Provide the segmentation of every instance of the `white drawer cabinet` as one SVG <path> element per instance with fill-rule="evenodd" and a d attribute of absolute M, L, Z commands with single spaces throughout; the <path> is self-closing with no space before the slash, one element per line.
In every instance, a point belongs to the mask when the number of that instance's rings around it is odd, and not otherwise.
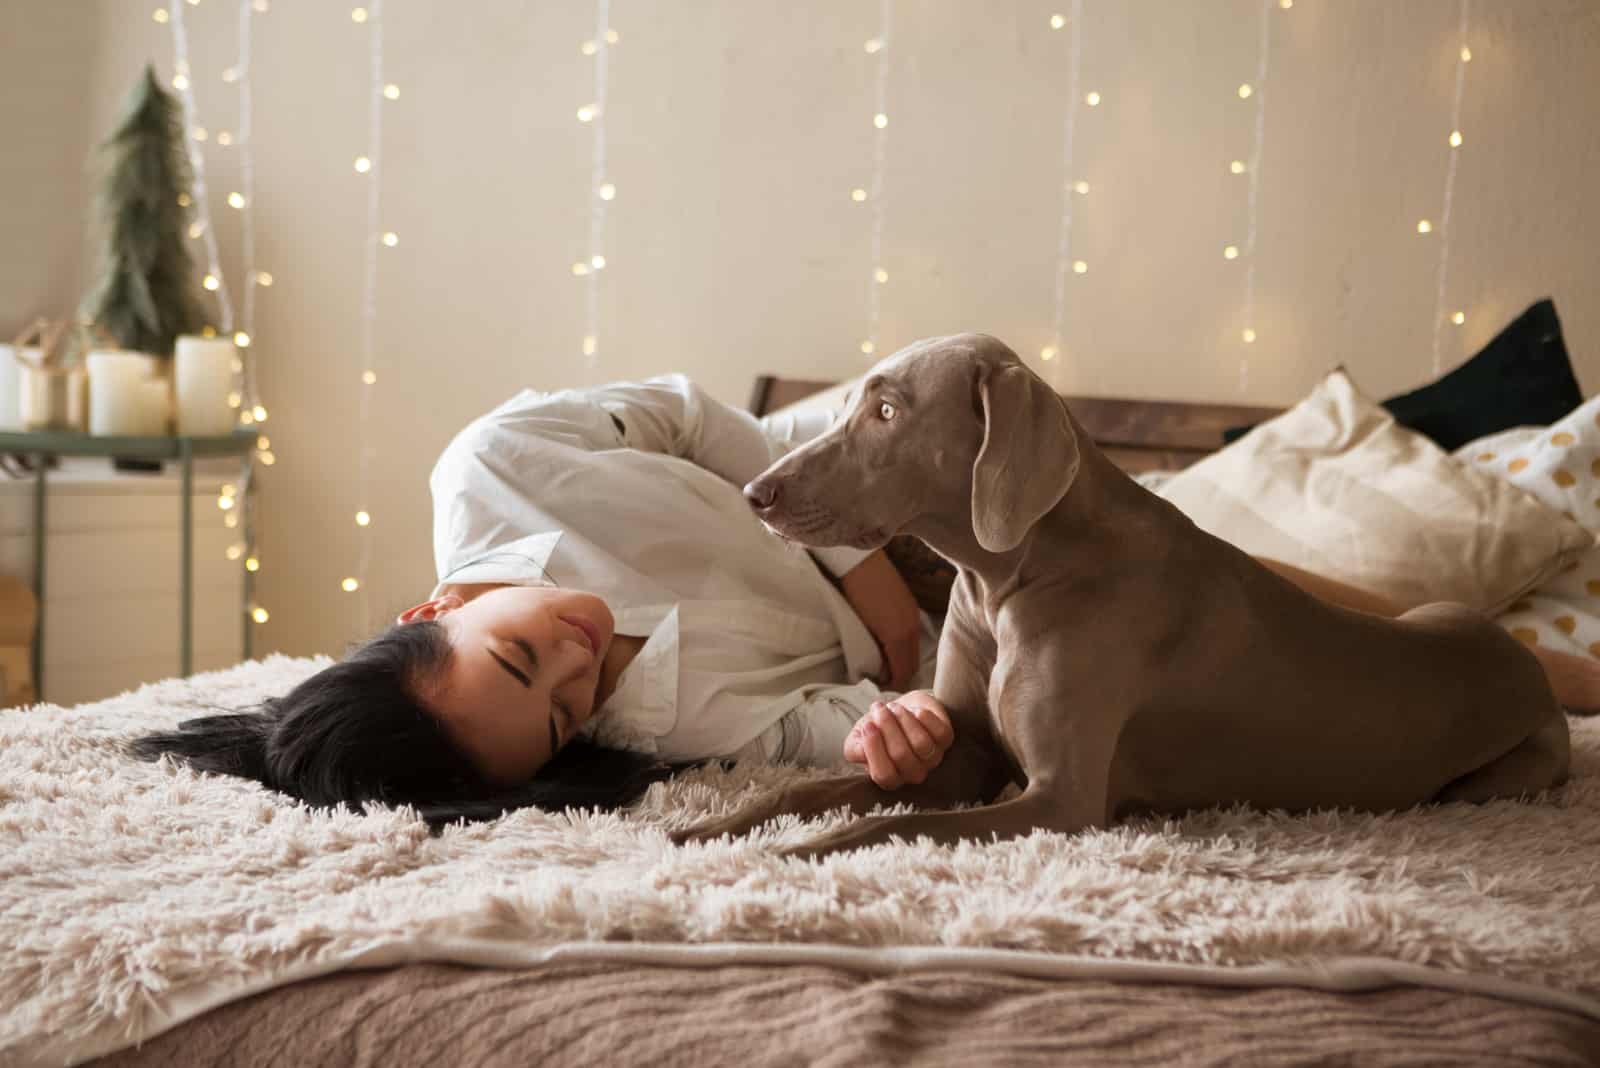
<path fill-rule="evenodd" d="M 100 699 L 180 672 L 181 554 L 181 483 L 174 462 L 161 474 L 116 472 L 105 459 L 65 459 L 47 478 L 42 699 L 62 706 Z M 196 461 L 193 501 L 193 668 L 198 672 L 227 666 L 243 658 L 243 562 L 226 558 L 228 545 L 243 543 L 242 529 L 229 529 L 216 502 L 223 482 L 238 481 L 238 462 Z M 0 571 L 32 583 L 34 571 L 33 544 L 34 486 L 31 477 L 0 480 Z"/>

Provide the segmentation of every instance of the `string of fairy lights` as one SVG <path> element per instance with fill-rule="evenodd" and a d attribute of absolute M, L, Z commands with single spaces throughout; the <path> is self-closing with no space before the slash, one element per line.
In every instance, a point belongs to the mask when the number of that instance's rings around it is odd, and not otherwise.
<path fill-rule="evenodd" d="M 1054 279 L 1052 328 L 1049 343 L 1040 351 L 1041 360 L 1048 363 L 1054 360 L 1061 351 L 1067 304 L 1067 276 L 1070 269 L 1076 268 L 1078 273 L 1086 273 L 1087 263 L 1072 260 L 1071 241 L 1075 197 L 1088 195 L 1090 184 L 1075 174 L 1074 159 L 1076 125 L 1079 108 L 1083 0 L 1073 0 L 1069 16 L 1054 13 L 1048 21 L 1052 30 L 1059 31 L 1070 24 L 1068 71 L 1068 86 L 1064 124 L 1062 177 L 1061 184 L 1062 212 L 1058 233 L 1056 266 Z M 1101 97 L 1095 92 L 1093 106 L 1098 106 Z"/>
<path fill-rule="evenodd" d="M 1441 346 L 1447 296 L 1449 245 L 1455 182 L 1459 158 L 1459 151 L 1463 144 L 1461 128 L 1461 114 L 1466 66 L 1473 59 L 1468 40 L 1469 0 L 1460 0 L 1459 7 L 1450 131 L 1446 141 L 1449 148 L 1440 219 L 1439 259 L 1436 278 L 1436 296 L 1432 326 L 1432 371 L 1437 376 L 1442 369 Z M 1465 312 L 1459 309 L 1448 317 L 1456 327 L 1465 324 Z M 1428 233 L 1425 219 L 1418 222 L 1419 233 Z"/>
<path fill-rule="evenodd" d="M 610 25 L 609 0 L 596 0 L 596 33 L 580 45 L 581 54 L 593 58 L 591 95 L 588 102 L 579 106 L 575 114 L 578 121 L 591 127 L 591 174 L 586 198 L 589 210 L 588 255 L 572 264 L 572 274 L 585 280 L 585 326 L 581 344 L 582 353 L 592 368 L 598 359 L 600 326 L 599 293 L 600 273 L 607 265 L 605 242 L 608 207 L 617 192 L 608 175 L 606 122 L 611 50 L 620 37 Z"/>
<path fill-rule="evenodd" d="M 1255 306 L 1257 267 L 1259 196 L 1265 137 L 1265 106 L 1271 38 L 1271 13 L 1274 2 L 1283 11 L 1292 8 L 1294 0 L 1261 0 L 1258 22 L 1257 63 L 1254 81 L 1242 83 L 1237 90 L 1239 100 L 1256 100 L 1251 151 L 1248 163 L 1237 160 L 1230 161 L 1230 173 L 1247 173 L 1247 220 L 1244 252 L 1245 264 L 1245 292 L 1241 338 L 1246 348 L 1241 351 L 1239 385 L 1240 392 L 1248 391 L 1250 364 L 1247 348 L 1256 342 Z M 1240 254 L 1238 247 L 1230 244 L 1224 247 L 1224 259 L 1235 260 Z"/>
<path fill-rule="evenodd" d="M 190 236 L 203 244 L 206 271 L 201 284 L 216 303 L 217 324 L 205 332 L 231 334 L 239 352 L 233 404 L 242 427 L 265 423 L 255 372 L 257 289 L 272 286 L 273 276 L 256 265 L 252 19 L 270 9 L 271 0 L 238 0 L 238 61 L 221 75 L 238 93 L 238 129 L 210 132 L 200 125 L 184 10 L 203 0 L 169 0 L 151 16 L 171 28 L 174 51 L 173 87 L 180 97 L 193 183 L 179 201 L 193 210 Z M 376 339 L 380 250 L 398 245 L 398 234 L 382 228 L 382 138 L 384 105 L 400 98 L 399 86 L 383 80 L 383 0 L 350 9 L 349 19 L 366 33 L 369 81 L 365 150 L 354 158 L 354 171 L 366 181 L 366 235 L 359 360 L 359 406 L 355 520 L 359 539 L 354 567 L 340 582 L 344 592 L 358 593 L 362 625 L 370 624 L 369 574 L 373 555 L 370 425 L 379 354 Z M 618 191 L 609 173 L 606 124 L 612 49 L 620 38 L 610 24 L 610 0 L 596 0 L 594 34 L 580 44 L 581 54 L 593 60 L 585 102 L 575 112 L 592 136 L 588 200 L 587 255 L 572 264 L 572 274 L 585 283 L 583 354 L 593 367 L 600 350 L 600 274 L 607 267 L 607 212 Z M 1082 87 L 1083 0 L 1072 0 L 1066 12 L 1048 16 L 1051 31 L 1069 30 L 1060 182 L 1061 208 L 1056 246 L 1050 332 L 1038 356 L 1047 364 L 1063 355 L 1070 304 L 1069 276 L 1087 274 L 1090 265 L 1074 248 L 1074 221 L 1091 189 L 1076 157 L 1081 109 L 1101 106 L 1102 93 Z M 1261 182 L 1265 152 L 1265 112 L 1274 7 L 1287 12 L 1295 0 L 1260 0 L 1254 78 L 1238 85 L 1234 95 L 1254 108 L 1249 155 L 1228 160 L 1229 173 L 1246 178 L 1244 240 L 1223 246 L 1223 257 L 1244 267 L 1239 388 L 1249 390 L 1252 346 L 1257 342 Z M 872 166 L 869 181 L 850 190 L 851 201 L 870 207 L 866 327 L 858 348 L 867 357 L 879 352 L 883 293 L 888 280 L 884 246 L 893 0 L 880 0 L 877 32 L 863 46 L 874 67 Z M 1473 55 L 1468 44 L 1470 0 L 1459 0 L 1447 162 L 1439 220 L 1418 219 L 1416 233 L 1439 236 L 1433 328 L 1433 371 L 1440 373 L 1444 323 L 1464 324 L 1464 311 L 1447 312 L 1450 237 L 1459 157 L 1465 70 Z M 224 198 L 240 214 L 241 282 L 237 309 L 222 267 L 213 224 L 204 146 L 238 150 L 238 188 Z M 244 560 L 250 615 L 265 623 L 267 611 L 248 596 L 250 579 L 260 568 L 250 496 L 251 467 L 247 465 L 241 486 L 225 485 L 217 503 L 229 528 L 243 527 L 243 541 L 227 547 L 229 560 Z M 254 459 L 268 467 L 276 461 L 265 433 L 259 434 Z"/>
<path fill-rule="evenodd" d="M 383 114 L 386 102 L 399 100 L 400 86 L 383 78 L 383 0 L 372 0 L 369 6 L 352 8 L 349 19 L 367 32 L 369 80 L 366 149 L 353 160 L 354 171 L 366 180 L 366 220 L 364 278 L 361 318 L 360 370 L 357 433 L 357 508 L 353 516 L 358 532 L 357 560 L 353 572 L 340 579 L 343 592 L 360 594 L 357 604 L 362 630 L 371 628 L 371 593 L 368 578 L 372 557 L 373 535 L 370 466 L 376 450 L 371 446 L 370 423 L 374 389 L 378 380 L 378 352 L 375 335 L 378 314 L 379 258 L 382 249 L 397 247 L 400 238 L 395 231 L 383 229 L 381 215 Z"/>
<path fill-rule="evenodd" d="M 851 194 L 856 202 L 870 201 L 870 257 L 872 272 L 867 285 L 868 298 L 865 336 L 859 345 L 863 355 L 871 356 L 877 352 L 881 309 L 881 287 L 888 282 L 888 273 L 883 264 L 882 242 L 886 212 L 885 191 L 888 115 L 888 86 L 892 15 L 892 0 L 881 0 L 878 34 L 864 43 L 865 52 L 876 58 L 875 105 L 872 121 L 874 130 L 873 163 L 870 191 L 857 187 Z"/>
<path fill-rule="evenodd" d="M 213 139 L 198 117 L 185 8 L 198 6 L 201 0 L 171 0 L 167 7 L 154 9 L 152 19 L 171 26 L 174 49 L 173 88 L 179 93 L 183 114 L 184 141 L 191 169 L 191 190 L 179 197 L 181 206 L 194 208 L 189 237 L 202 240 L 207 266 L 201 287 L 216 298 L 221 333 L 231 335 L 237 351 L 232 368 L 236 388 L 228 396 L 229 406 L 241 410 L 237 421 L 242 427 L 264 423 L 269 415 L 256 394 L 253 361 L 248 358 L 254 341 L 256 287 L 272 285 L 273 277 L 255 266 L 252 40 L 252 18 L 269 10 L 270 0 L 239 0 L 238 61 L 221 74 L 224 82 L 238 85 L 238 136 L 226 129 L 217 130 L 214 142 L 219 148 L 239 147 L 239 189 L 228 192 L 227 206 L 241 213 L 241 252 L 244 282 L 240 319 L 235 330 L 235 309 L 220 260 L 212 216 L 203 145 Z M 239 483 L 223 483 L 217 501 L 227 529 L 242 529 L 242 541 L 229 544 L 224 553 L 230 561 L 243 560 L 246 611 L 255 623 L 266 623 L 270 613 L 254 599 L 254 576 L 261 567 L 252 494 L 254 467 L 247 457 Z M 268 467 L 276 462 L 268 437 L 259 434 L 253 458 Z M 207 324 L 202 332 L 214 337 L 218 327 Z"/>

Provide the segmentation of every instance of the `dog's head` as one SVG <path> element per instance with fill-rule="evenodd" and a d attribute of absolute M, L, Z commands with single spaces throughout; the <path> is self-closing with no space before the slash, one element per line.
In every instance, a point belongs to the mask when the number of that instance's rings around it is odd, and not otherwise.
<path fill-rule="evenodd" d="M 1028 530 L 1066 494 L 1080 465 L 1078 445 L 1062 399 L 1002 343 L 986 334 L 965 334 L 919 341 L 876 364 L 849 398 L 841 417 L 827 432 L 782 459 L 745 487 L 745 496 L 764 523 L 782 535 L 811 546 L 847 545 L 875 549 L 919 519 L 968 522 L 979 544 L 989 552 L 1007 552 L 1021 542 Z"/>

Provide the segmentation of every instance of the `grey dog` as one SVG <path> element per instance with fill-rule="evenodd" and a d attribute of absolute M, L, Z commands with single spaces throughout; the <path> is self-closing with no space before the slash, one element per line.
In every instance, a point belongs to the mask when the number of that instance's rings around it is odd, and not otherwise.
<path fill-rule="evenodd" d="M 1102 455 L 1056 393 L 996 338 L 966 334 L 920 341 L 876 364 L 835 427 L 777 462 L 745 488 L 747 500 L 770 529 L 806 545 L 877 548 L 899 531 L 917 536 L 959 568 L 939 648 L 934 693 L 950 714 L 957 741 L 925 782 L 886 792 L 859 773 L 803 784 L 751 809 L 677 835 L 679 841 L 739 833 L 779 813 L 814 814 L 845 805 L 859 813 L 900 801 L 943 811 L 869 817 L 788 852 L 809 857 L 900 838 L 954 841 L 1098 827 L 1130 812 L 1171 812 L 1235 802 L 1294 811 L 1337 806 L 1378 811 L 1437 801 L 1477 801 L 1530 794 L 1564 782 L 1569 760 L 1568 724 L 1538 661 L 1485 615 L 1457 603 L 1424 604 L 1395 619 L 1357 613 L 1316 599 L 1233 546 L 1200 530 L 1177 509 L 1138 485 Z M 1017 797 L 994 803 L 1011 782 L 1022 787 Z"/>

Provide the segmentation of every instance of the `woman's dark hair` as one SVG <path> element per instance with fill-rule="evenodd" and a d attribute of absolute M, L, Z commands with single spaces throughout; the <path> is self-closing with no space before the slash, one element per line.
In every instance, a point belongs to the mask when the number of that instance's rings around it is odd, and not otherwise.
<path fill-rule="evenodd" d="M 343 660 L 307 678 L 282 697 L 270 698 L 254 709 L 181 721 L 176 730 L 148 734 L 130 742 L 130 752 L 140 759 L 155 760 L 168 753 L 203 771 L 246 777 L 317 807 L 358 806 L 367 801 L 414 805 L 434 831 L 452 822 L 487 820 L 519 807 L 615 809 L 636 800 L 651 783 L 670 777 L 675 768 L 643 755 L 596 745 L 580 738 L 570 741 L 526 783 L 506 788 L 489 783 L 435 714 L 418 698 L 419 691 L 449 663 L 452 651 L 446 632 L 434 621 L 397 624 L 359 646 Z"/>

